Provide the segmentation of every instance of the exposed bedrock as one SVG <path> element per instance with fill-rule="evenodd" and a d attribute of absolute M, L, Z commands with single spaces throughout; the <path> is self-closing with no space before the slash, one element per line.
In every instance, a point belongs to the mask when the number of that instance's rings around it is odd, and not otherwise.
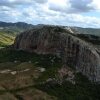
<path fill-rule="evenodd" d="M 53 54 L 57 55 L 57 56 L 62 58 L 62 60 L 65 65 L 68 65 L 75 68 L 77 70 L 75 71 L 81 72 L 85 75 L 92 81 L 96 82 L 100 82 L 100 54 L 98 49 L 93 46 L 93 45 L 88 43 L 83 40 L 79 39 L 75 34 L 71 33 L 71 31 L 63 28 L 64 27 L 52 26 L 43 26 L 43 27 L 36 29 L 30 30 L 22 33 L 16 37 L 14 44 L 14 48 L 16 49 L 25 50 L 31 52 L 35 52 L 41 54 Z"/>

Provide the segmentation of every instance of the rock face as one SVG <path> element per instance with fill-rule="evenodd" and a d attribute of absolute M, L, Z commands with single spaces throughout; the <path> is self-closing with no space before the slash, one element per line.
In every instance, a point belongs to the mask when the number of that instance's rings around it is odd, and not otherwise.
<path fill-rule="evenodd" d="M 44 26 L 37 29 L 30 30 L 22 33 L 16 37 L 14 44 L 14 47 L 15 49 L 24 50 L 31 52 L 35 52 L 39 54 L 53 54 L 57 55 L 57 56 L 62 58 L 63 63 L 65 66 L 67 65 L 76 69 L 76 71 L 81 72 L 85 75 L 92 81 L 96 82 L 100 82 L 100 52 L 94 45 L 90 44 L 79 38 L 73 33 L 70 32 L 72 31 L 65 29 L 63 28 L 65 27 L 53 26 Z"/>

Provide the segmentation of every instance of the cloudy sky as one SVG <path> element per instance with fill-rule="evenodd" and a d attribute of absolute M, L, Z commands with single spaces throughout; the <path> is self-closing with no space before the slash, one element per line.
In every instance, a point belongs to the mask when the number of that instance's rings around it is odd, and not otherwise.
<path fill-rule="evenodd" d="M 61 25 L 74 26 L 89 27 L 93 27 L 100 28 L 100 0 L 0 0 L 0 21 L 12 22 L 16 22 L 20 21 L 21 22 L 25 22 L 33 24 L 48 24 Z"/>

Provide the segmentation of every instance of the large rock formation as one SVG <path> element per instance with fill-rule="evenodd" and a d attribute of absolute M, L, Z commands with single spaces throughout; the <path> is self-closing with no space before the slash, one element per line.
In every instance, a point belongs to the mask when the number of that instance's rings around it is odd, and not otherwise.
<path fill-rule="evenodd" d="M 61 57 L 64 64 L 64 65 L 68 65 L 75 68 L 77 72 L 78 71 L 81 72 L 85 75 L 91 80 L 97 82 L 99 82 L 100 80 L 100 52 L 98 48 L 90 43 L 88 43 L 85 41 L 77 37 L 77 35 L 72 32 L 68 29 L 63 28 L 65 27 L 53 26 L 47 26 L 43 25 L 45 26 L 39 28 L 35 28 L 32 30 L 27 31 L 22 33 L 16 37 L 14 44 L 14 48 L 16 49 L 25 50 L 32 52 L 35 52 L 41 54 L 54 54 L 58 56 L 59 57 Z"/>

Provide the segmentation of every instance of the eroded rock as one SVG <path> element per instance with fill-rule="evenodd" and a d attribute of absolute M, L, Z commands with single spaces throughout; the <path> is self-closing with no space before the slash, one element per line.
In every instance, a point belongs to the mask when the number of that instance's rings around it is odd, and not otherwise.
<path fill-rule="evenodd" d="M 62 58 L 63 64 L 66 65 L 70 66 L 74 68 L 78 71 L 81 72 L 88 77 L 91 81 L 100 82 L 100 53 L 99 49 L 94 46 L 95 45 L 90 44 L 83 40 L 79 38 L 73 33 L 68 30 L 63 28 L 64 27 L 52 26 L 44 26 L 38 29 L 35 29 L 24 32 L 17 36 L 14 43 L 14 48 L 20 50 L 25 50 L 31 52 L 35 52 L 39 54 L 52 54 L 56 55 L 61 58 Z"/>

